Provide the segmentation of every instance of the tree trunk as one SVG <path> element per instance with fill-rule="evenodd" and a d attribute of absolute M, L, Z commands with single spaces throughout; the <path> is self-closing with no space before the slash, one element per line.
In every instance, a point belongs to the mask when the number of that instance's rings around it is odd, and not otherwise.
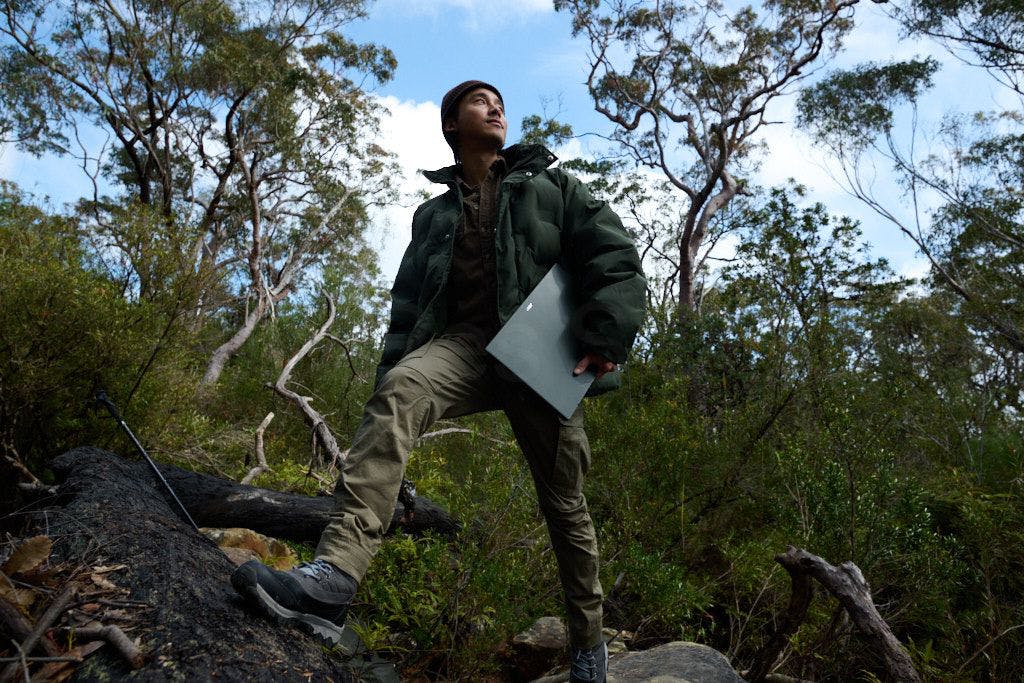
<path fill-rule="evenodd" d="M 837 599 L 850 616 L 856 626 L 869 641 L 884 662 L 890 680 L 900 683 L 919 683 L 920 678 L 907 651 L 895 636 L 874 605 L 869 585 L 858 566 L 849 560 L 835 567 L 823 559 L 800 548 L 789 546 L 786 552 L 776 556 L 775 560 L 787 570 L 793 582 L 793 595 L 789 612 L 780 625 L 780 638 L 769 642 L 772 651 L 765 659 L 765 666 L 758 669 L 765 674 L 781 651 L 781 646 L 796 629 L 807 610 L 810 598 L 807 578 L 812 577 Z"/>
<path fill-rule="evenodd" d="M 236 331 L 232 337 L 217 348 L 211 356 L 203 376 L 200 381 L 199 387 L 210 387 L 218 381 L 228 361 L 238 352 L 251 336 L 257 325 L 267 312 L 261 296 L 255 308 L 248 313 L 242 326 Z"/>

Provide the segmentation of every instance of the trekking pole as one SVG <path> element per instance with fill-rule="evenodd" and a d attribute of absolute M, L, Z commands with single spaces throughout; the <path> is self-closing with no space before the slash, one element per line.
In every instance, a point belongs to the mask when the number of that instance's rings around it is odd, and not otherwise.
<path fill-rule="evenodd" d="M 158 468 L 124 420 L 117 408 L 101 388 L 96 395 L 96 402 L 106 407 L 110 413 L 129 437 L 138 451 L 143 457 L 166 489 L 177 504 L 184 516 L 198 533 L 199 528 Z"/>

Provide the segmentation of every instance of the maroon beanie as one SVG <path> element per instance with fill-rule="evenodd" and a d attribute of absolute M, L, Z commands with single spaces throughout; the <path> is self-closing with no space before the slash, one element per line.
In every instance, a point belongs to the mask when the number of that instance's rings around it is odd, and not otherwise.
<path fill-rule="evenodd" d="M 496 87 L 480 80 L 467 80 L 451 88 L 443 97 L 441 105 L 441 113 L 442 131 L 446 141 L 452 149 L 457 155 L 456 141 L 454 136 L 442 130 L 445 122 L 456 109 L 461 98 L 470 91 L 477 88 L 485 88 L 494 92 L 503 103 L 503 99 Z"/>

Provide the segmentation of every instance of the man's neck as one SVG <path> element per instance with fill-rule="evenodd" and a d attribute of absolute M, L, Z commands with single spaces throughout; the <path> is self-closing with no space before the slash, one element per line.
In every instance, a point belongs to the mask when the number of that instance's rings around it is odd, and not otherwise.
<path fill-rule="evenodd" d="M 479 186 L 487 176 L 490 169 L 499 156 L 497 150 L 463 150 L 460 154 L 463 180 L 471 187 Z"/>

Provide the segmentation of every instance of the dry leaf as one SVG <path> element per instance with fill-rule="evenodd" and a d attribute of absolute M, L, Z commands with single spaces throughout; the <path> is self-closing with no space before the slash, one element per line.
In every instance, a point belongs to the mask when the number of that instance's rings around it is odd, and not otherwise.
<path fill-rule="evenodd" d="M 101 588 L 108 590 L 117 590 L 117 586 L 102 576 L 97 574 L 91 574 L 90 577 L 94 584 Z"/>
<path fill-rule="evenodd" d="M 58 662 L 45 664 L 32 678 L 32 680 L 46 681 L 48 683 L 60 683 L 66 680 L 77 670 L 78 662 Z M 83 659 L 104 646 L 105 642 L 100 640 L 86 643 L 69 650 L 64 656 L 74 656 Z"/>
<path fill-rule="evenodd" d="M 40 535 L 30 538 L 21 543 L 0 569 L 4 574 L 13 575 L 32 570 L 48 558 L 52 547 L 52 542 L 49 537 Z"/>
<path fill-rule="evenodd" d="M 7 582 L 0 582 L 0 597 L 1 597 L 27 611 L 28 609 L 38 596 L 37 592 L 31 589 L 15 588 Z"/>
<path fill-rule="evenodd" d="M 123 564 L 116 564 L 118 565 L 101 566 L 97 566 L 92 568 L 93 573 L 100 574 L 112 572 L 127 568 L 127 565 Z"/>
<path fill-rule="evenodd" d="M 98 611 L 102 606 L 98 603 L 93 602 L 84 604 L 80 608 L 81 610 L 88 613 L 92 613 Z"/>

